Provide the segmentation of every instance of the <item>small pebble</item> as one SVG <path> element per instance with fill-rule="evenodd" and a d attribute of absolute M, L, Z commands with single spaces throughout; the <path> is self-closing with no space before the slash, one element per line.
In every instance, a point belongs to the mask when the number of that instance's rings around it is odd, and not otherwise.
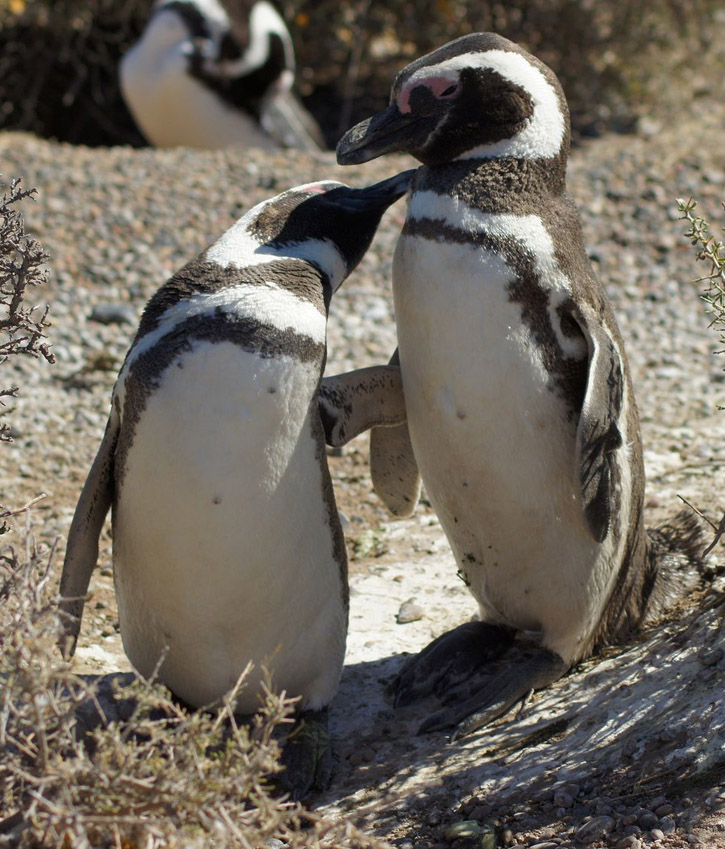
<path fill-rule="evenodd" d="M 658 828 L 653 828 L 650 833 L 653 841 L 659 841 L 664 839 L 664 833 Z"/>
<path fill-rule="evenodd" d="M 662 831 L 666 834 L 672 834 L 676 829 L 676 825 L 675 820 L 669 816 L 665 816 L 661 818 L 659 826 Z"/>
<path fill-rule="evenodd" d="M 641 849 L 641 842 L 639 838 L 633 835 L 629 835 L 622 838 L 618 841 L 616 845 L 616 849 Z"/>
<path fill-rule="evenodd" d="M 591 819 L 578 828 L 574 836 L 577 841 L 584 843 L 590 843 L 603 837 L 614 829 L 615 822 L 613 818 L 608 816 L 598 816 Z"/>
<path fill-rule="evenodd" d="M 665 803 L 655 807 L 653 804 L 654 809 L 654 813 L 659 817 L 663 817 L 667 815 L 672 813 L 673 809 L 673 805 L 669 803 Z"/>
<path fill-rule="evenodd" d="M 702 651 L 698 656 L 698 658 L 701 664 L 707 667 L 714 666 L 720 663 L 725 655 L 725 650 L 719 646 L 715 648 Z"/>
<path fill-rule="evenodd" d="M 625 836 L 641 836 L 642 832 L 641 828 L 636 825 L 632 824 L 626 826 L 623 830 Z"/>
<path fill-rule="evenodd" d="M 659 818 L 651 811 L 646 810 L 640 814 L 638 818 L 638 823 L 641 828 L 648 830 L 656 827 L 659 823 Z"/>
<path fill-rule="evenodd" d="M 557 790 L 554 794 L 554 804 L 558 807 L 567 809 L 573 806 L 574 800 L 570 794 L 562 790 Z"/>
<path fill-rule="evenodd" d="M 496 834 L 494 830 L 489 827 L 480 838 L 480 849 L 497 849 L 498 845 Z"/>
<path fill-rule="evenodd" d="M 444 832 L 444 839 L 449 843 L 462 838 L 467 838 L 469 839 L 478 837 L 484 834 L 484 829 L 479 823 L 472 820 L 463 820 L 448 826 Z"/>
<path fill-rule="evenodd" d="M 400 608 L 396 617 L 396 622 L 399 624 L 404 624 L 420 620 L 424 617 L 424 609 L 416 602 L 414 598 L 411 598 L 401 604 Z"/>
<path fill-rule="evenodd" d="M 90 320 L 103 324 L 135 324 L 137 320 L 135 311 L 130 305 L 122 304 L 97 304 L 92 309 L 90 315 Z"/>

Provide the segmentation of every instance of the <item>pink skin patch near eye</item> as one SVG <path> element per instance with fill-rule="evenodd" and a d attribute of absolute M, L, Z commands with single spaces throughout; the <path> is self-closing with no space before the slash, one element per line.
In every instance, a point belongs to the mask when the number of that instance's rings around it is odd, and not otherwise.
<path fill-rule="evenodd" d="M 324 194 L 330 189 L 325 186 L 330 187 L 330 183 L 319 182 L 321 183 L 312 184 L 306 187 L 306 191 L 311 193 Z"/>
<path fill-rule="evenodd" d="M 434 96 L 438 99 L 448 99 L 453 97 L 456 93 L 458 86 L 457 80 L 444 76 L 435 76 L 409 82 L 402 88 L 395 101 L 398 108 L 401 113 L 407 113 L 411 111 L 410 100 L 411 93 L 416 87 L 423 86 L 429 88 Z M 450 89 L 450 91 L 443 93 Z"/>

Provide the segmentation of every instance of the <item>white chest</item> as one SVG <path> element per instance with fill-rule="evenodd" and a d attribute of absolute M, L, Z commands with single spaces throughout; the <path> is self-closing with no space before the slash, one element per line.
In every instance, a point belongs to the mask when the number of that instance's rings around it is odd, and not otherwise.
<path fill-rule="evenodd" d="M 242 110 L 225 103 L 219 96 L 188 74 L 188 59 L 191 48 L 187 33 L 164 33 L 164 28 L 177 26 L 169 13 L 161 13 L 155 17 L 142 39 L 124 56 L 120 66 L 120 81 L 124 98 L 137 123 L 150 143 L 157 147 L 187 146 L 202 149 L 219 149 L 231 146 L 261 147 L 276 150 L 277 146 L 260 128 L 254 119 Z"/>
<path fill-rule="evenodd" d="M 600 552 L 587 529 L 581 505 L 575 454 L 576 424 L 554 388 L 540 349 L 522 315 L 522 304 L 512 298 L 510 285 L 517 275 L 501 256 L 478 245 L 434 241 L 416 236 L 402 236 L 397 246 L 394 265 L 394 293 L 400 355 L 411 439 L 426 489 L 486 619 L 544 633 L 547 645 L 571 657 L 577 653 L 571 641 L 584 640 L 596 617 L 590 596 L 601 591 L 595 575 Z"/>
<path fill-rule="evenodd" d="M 316 707 L 328 702 L 334 694 L 344 654 L 345 618 L 341 565 L 335 557 L 333 520 L 324 493 L 324 460 L 312 432 L 311 404 L 317 386 L 319 366 L 287 358 L 261 358 L 230 343 L 195 342 L 163 374 L 134 430 L 114 515 L 114 560 L 123 644 L 134 666 L 148 676 L 167 650 L 160 678 L 186 701 L 199 706 L 220 699 L 251 660 L 256 667 L 238 710 L 256 710 L 261 664 L 268 663 L 275 684 Z"/>

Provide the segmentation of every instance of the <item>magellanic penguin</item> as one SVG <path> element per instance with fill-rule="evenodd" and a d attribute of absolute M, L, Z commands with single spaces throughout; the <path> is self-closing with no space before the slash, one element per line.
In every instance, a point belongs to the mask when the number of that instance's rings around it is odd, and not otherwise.
<path fill-rule="evenodd" d="M 294 739 L 311 741 L 310 729 L 326 730 L 326 708 L 336 691 L 345 649 L 348 603 L 345 548 L 327 465 L 317 394 L 326 359 L 326 321 L 331 296 L 364 255 L 385 209 L 406 191 L 411 171 L 361 190 L 331 181 L 304 185 L 257 205 L 211 246 L 172 277 L 148 302 L 115 386 L 107 429 L 79 500 L 71 526 L 60 587 L 63 654 L 73 655 L 90 577 L 97 560 L 99 535 L 108 509 L 112 507 L 114 577 L 124 650 L 142 676 L 156 676 L 192 708 L 216 704 L 234 685 L 250 661 L 255 665 L 235 703 L 239 715 L 258 710 L 263 665 L 269 670 L 274 688 L 299 699 L 307 731 Z M 286 760 L 292 773 L 287 784 L 303 797 L 316 775 L 305 754 Z M 389 420 L 405 421 L 402 406 Z"/>
<path fill-rule="evenodd" d="M 577 211 L 564 186 L 570 139 L 568 108 L 556 75 L 534 56 L 495 34 L 470 34 L 411 63 L 395 79 L 388 108 L 351 129 L 338 144 L 338 162 L 360 163 L 393 151 L 408 152 L 424 164 L 413 176 L 406 220 L 394 255 L 394 302 L 408 426 L 373 431 L 372 470 L 376 490 L 398 514 L 414 510 L 420 474 L 464 578 L 479 605 L 480 619 L 444 635 L 404 666 L 394 688 L 398 705 L 430 692 L 447 693 L 449 706 L 429 717 L 420 730 L 458 726 L 457 735 L 474 730 L 505 712 L 529 691 L 546 686 L 605 643 L 623 640 L 657 614 L 688 579 L 698 555 L 699 529 L 695 521 L 680 515 L 676 523 L 647 534 L 643 522 L 644 477 L 638 415 L 622 339 L 609 303 L 587 257 Z M 366 386 L 349 374 L 324 390 L 340 412 L 331 441 L 342 435 Z M 499 675 L 485 676 L 486 664 L 509 647 L 515 635 L 524 636 Z M 463 680 L 466 696 L 454 688 Z"/>
<path fill-rule="evenodd" d="M 318 126 L 292 93 L 295 64 L 292 41 L 283 20 L 268 0 L 157 0 L 141 38 L 122 58 L 119 69 L 121 90 L 133 117 L 148 141 L 156 147 L 185 146 L 202 149 L 217 149 L 234 146 L 277 149 L 281 146 L 315 151 L 324 145 Z"/>

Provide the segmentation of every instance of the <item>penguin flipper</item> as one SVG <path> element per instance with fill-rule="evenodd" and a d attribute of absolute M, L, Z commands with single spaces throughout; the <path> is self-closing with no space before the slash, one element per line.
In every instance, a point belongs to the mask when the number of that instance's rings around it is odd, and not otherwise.
<path fill-rule="evenodd" d="M 323 379 L 320 387 L 319 406 L 327 444 L 337 447 L 342 446 L 364 431 L 374 427 L 389 427 L 405 422 L 406 414 L 400 369 L 396 364 L 360 369 Z"/>
<path fill-rule="evenodd" d="M 376 493 L 394 515 L 401 518 L 407 518 L 414 513 L 420 497 L 421 487 L 421 479 L 411 444 L 407 421 L 395 427 L 376 427 L 371 430 L 370 441 L 370 464 L 373 487 Z"/>
<path fill-rule="evenodd" d="M 585 515 L 592 534 L 597 542 L 602 542 L 608 535 L 612 517 L 618 510 L 620 469 L 616 457 L 616 451 L 624 444 L 619 424 L 622 411 L 625 384 L 624 365 L 613 339 L 599 322 L 586 322 L 580 319 L 579 324 L 587 340 L 589 351 L 589 364 L 586 390 L 577 430 L 577 462 Z"/>
<path fill-rule="evenodd" d="M 64 658 L 69 659 L 74 655 L 90 578 L 98 558 L 100 532 L 112 502 L 114 486 L 113 473 L 114 456 L 120 427 L 118 413 L 113 409 L 109 418 L 103 438 L 81 493 L 70 528 L 61 579 L 59 610 L 62 632 L 58 643 Z"/>
<path fill-rule="evenodd" d="M 421 489 L 421 479 L 411 443 L 407 420 L 395 427 L 373 428 L 370 435 L 370 463 L 373 488 L 378 496 L 396 517 L 406 518 L 414 514 L 419 500 Z M 388 363 L 399 368 L 399 352 L 397 347 Z"/>

